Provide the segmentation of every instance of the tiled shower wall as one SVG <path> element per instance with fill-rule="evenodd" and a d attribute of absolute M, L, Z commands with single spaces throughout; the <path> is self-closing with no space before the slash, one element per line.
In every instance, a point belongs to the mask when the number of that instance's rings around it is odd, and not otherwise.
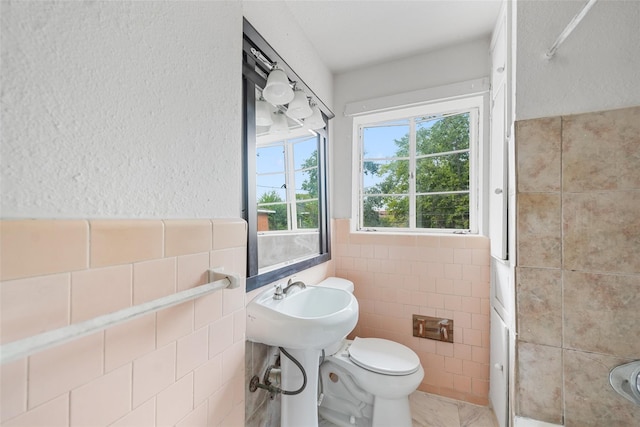
<path fill-rule="evenodd" d="M 1 426 L 151 426 L 155 425 L 242 426 L 244 422 L 245 286 L 243 278 L 241 288 L 221 291 L 143 317 L 1 366 Z M 246 223 L 240 219 L 214 220 L 9 220 L 0 222 L 1 260 L 1 338 L 3 344 L 151 300 L 206 283 L 208 268 L 223 267 L 225 271 L 244 276 L 246 255 Z"/>
<path fill-rule="evenodd" d="M 407 345 L 419 355 L 425 374 L 420 390 L 483 405 L 488 404 L 489 372 L 489 239 L 481 236 L 450 235 L 446 236 L 424 235 L 401 235 L 370 233 L 350 233 L 349 219 L 335 220 L 333 255 L 336 262 L 336 276 L 353 280 L 360 308 L 359 321 L 354 332 L 356 336 L 386 338 Z M 413 337 L 412 314 L 418 314 L 454 319 L 454 343 L 449 343 Z"/>
<path fill-rule="evenodd" d="M 610 368 L 640 357 L 640 107 L 612 111 L 521 121 L 516 124 L 517 188 L 517 352 L 516 415 L 568 426 L 623 426 L 640 425 L 640 408 L 615 393 L 608 383 Z"/>

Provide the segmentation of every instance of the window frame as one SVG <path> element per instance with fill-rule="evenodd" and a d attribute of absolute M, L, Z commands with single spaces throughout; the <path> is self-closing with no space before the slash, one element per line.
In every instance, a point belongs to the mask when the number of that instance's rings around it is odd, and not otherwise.
<path fill-rule="evenodd" d="M 369 113 L 363 113 L 353 117 L 353 150 L 352 183 L 353 192 L 352 209 L 354 220 L 352 224 L 352 232 L 372 232 L 396 234 L 480 234 L 482 218 L 482 210 L 480 205 L 481 195 L 481 188 L 483 180 L 481 167 L 484 136 L 485 106 L 486 98 L 483 94 L 474 94 L 453 99 L 437 100 L 417 105 L 406 105 Z M 469 147 L 469 229 L 415 228 L 416 219 L 415 202 L 410 202 L 410 227 L 364 227 L 363 203 L 365 195 L 364 188 L 363 157 L 363 128 L 399 120 L 410 120 L 410 170 L 415 171 L 416 163 L 415 130 L 411 120 L 420 117 L 440 115 L 447 116 L 471 112 L 469 123 L 470 138 Z M 410 179 L 410 188 L 407 196 L 415 200 L 416 196 L 415 180 L 415 173 L 414 178 Z"/>

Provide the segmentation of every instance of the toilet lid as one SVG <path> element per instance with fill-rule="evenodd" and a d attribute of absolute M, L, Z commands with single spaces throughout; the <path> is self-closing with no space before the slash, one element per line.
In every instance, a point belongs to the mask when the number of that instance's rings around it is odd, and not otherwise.
<path fill-rule="evenodd" d="M 379 373 L 389 375 L 407 375 L 416 372 L 420 365 L 419 357 L 410 348 L 398 343 L 384 339 L 374 338 L 358 338 L 357 336 L 350 346 L 348 351 L 351 360 L 360 367 Z"/>

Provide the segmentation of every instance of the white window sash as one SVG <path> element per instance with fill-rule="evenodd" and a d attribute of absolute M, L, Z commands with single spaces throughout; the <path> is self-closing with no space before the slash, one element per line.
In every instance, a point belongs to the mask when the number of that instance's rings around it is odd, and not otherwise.
<path fill-rule="evenodd" d="M 478 215 L 479 211 L 478 200 L 478 163 L 480 147 L 481 129 L 479 122 L 484 100 L 483 95 L 473 96 L 468 95 L 457 99 L 450 99 L 411 107 L 390 109 L 380 112 L 354 117 L 354 139 L 358 142 L 353 146 L 357 152 L 354 158 L 358 163 L 353 169 L 354 177 L 353 181 L 357 186 L 357 199 L 354 204 L 357 227 L 356 231 L 382 231 L 386 232 L 435 233 L 443 232 L 454 233 L 466 232 L 464 230 L 450 229 L 416 228 L 416 196 L 421 195 L 458 194 L 469 194 L 469 230 L 473 233 L 478 233 Z M 406 160 L 406 157 L 381 158 L 370 158 L 364 157 L 364 128 L 385 126 L 384 122 L 409 118 L 410 125 L 409 138 L 410 147 L 409 152 L 409 194 L 403 194 L 398 196 L 408 196 L 410 201 L 409 228 L 371 227 L 364 227 L 364 202 L 365 196 L 385 196 L 376 194 L 364 194 L 364 161 L 375 161 Z M 416 140 L 415 123 L 416 119 L 433 115 L 448 116 L 469 113 L 469 148 L 465 149 L 417 156 L 416 151 Z M 416 159 L 447 155 L 469 152 L 469 190 L 437 192 L 431 193 L 416 193 Z M 483 86 L 482 92 L 486 92 Z"/>

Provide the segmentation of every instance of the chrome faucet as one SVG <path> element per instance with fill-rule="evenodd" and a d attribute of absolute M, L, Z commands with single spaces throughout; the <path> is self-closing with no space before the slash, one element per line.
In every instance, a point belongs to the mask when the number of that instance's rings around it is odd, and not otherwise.
<path fill-rule="evenodd" d="M 292 278 L 290 278 L 287 283 L 286 287 L 283 289 L 283 293 L 286 295 L 292 287 L 297 286 L 298 286 L 302 289 L 304 289 L 307 287 L 306 286 L 302 281 L 298 281 L 292 282 Z"/>
<path fill-rule="evenodd" d="M 275 286 L 275 289 L 273 297 L 274 300 L 282 300 L 284 297 L 282 286 L 281 284 L 277 284 L 279 285 Z"/>

